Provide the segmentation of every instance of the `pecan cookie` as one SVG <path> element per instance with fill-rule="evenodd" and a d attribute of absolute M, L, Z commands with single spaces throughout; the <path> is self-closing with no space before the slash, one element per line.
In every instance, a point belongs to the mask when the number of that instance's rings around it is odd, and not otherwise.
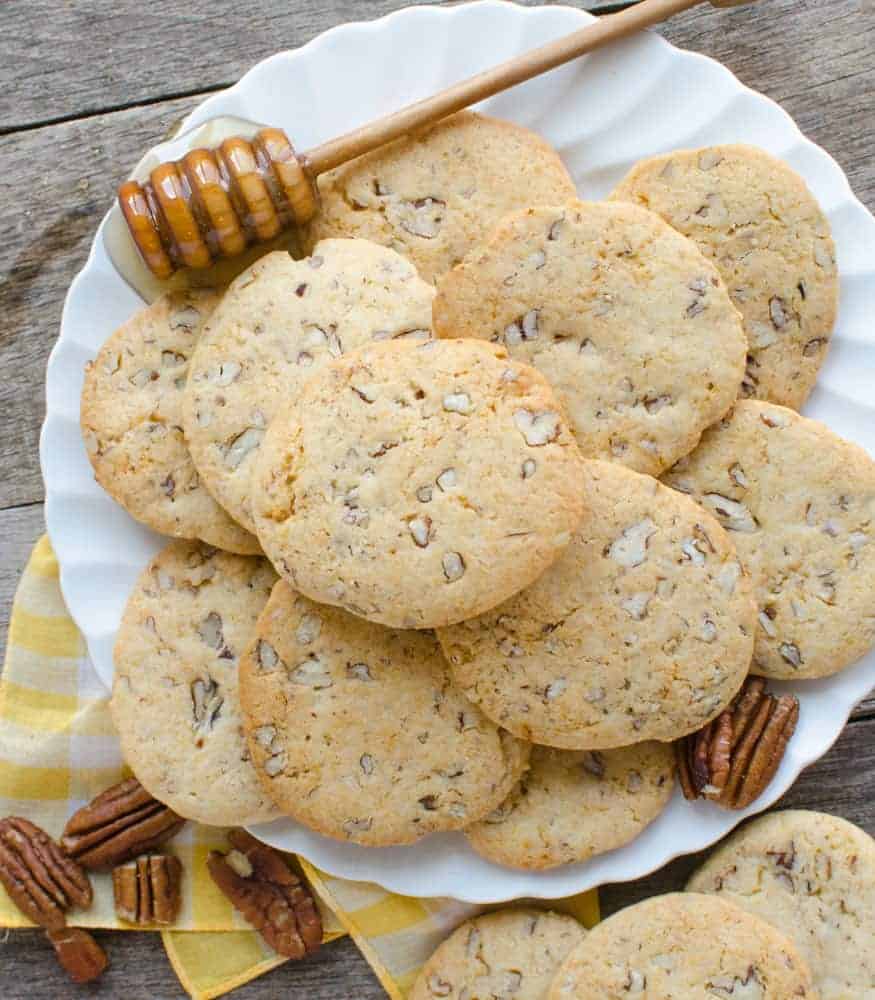
<path fill-rule="evenodd" d="M 766 922 L 716 897 L 690 893 L 676 893 L 654 897 L 622 910 L 594 928 L 562 966 L 549 991 L 548 1000 L 627 1000 L 631 995 L 646 1000 L 712 1000 L 716 997 L 762 1000 L 818 1000 L 808 965 L 792 942 Z"/>
<path fill-rule="evenodd" d="M 298 262 L 282 251 L 267 254 L 235 279 L 208 323 L 192 361 L 184 403 L 185 430 L 194 463 L 214 497 L 242 524 L 254 531 L 249 494 L 251 469 L 268 424 L 283 403 L 296 398 L 305 382 L 329 361 L 372 341 L 410 337 L 418 340 L 430 338 L 433 288 L 418 278 L 411 264 L 393 251 L 364 241 L 328 240 L 316 247 L 312 256 Z"/>
<path fill-rule="evenodd" d="M 111 709 L 125 760 L 148 792 L 183 817 L 214 825 L 248 824 L 273 818 L 277 812 L 257 780 L 244 738 L 238 701 L 238 659 L 252 635 L 276 577 L 266 559 L 228 554 L 197 543 L 175 541 L 162 550 L 140 576 L 125 610 L 115 647 L 115 673 Z"/>
<path fill-rule="evenodd" d="M 556 204 L 575 196 L 575 186 L 557 153 L 538 135 L 514 123 L 464 111 L 343 165 L 319 178 L 321 209 L 309 227 L 310 245 L 328 236 L 360 237 L 388 246 L 409 258 L 424 279 L 432 282 L 456 265 L 504 215 L 532 204 Z"/>
<path fill-rule="evenodd" d="M 544 1000 L 555 973 L 568 954 L 583 941 L 587 932 L 572 916 L 530 908 L 514 908 L 501 910 L 473 918 L 460 925 L 436 950 L 424 965 L 410 993 L 410 1000 L 467 1000 L 508 998 L 514 1000 Z"/>
<path fill-rule="evenodd" d="M 439 631 L 439 638 L 459 687 L 490 717 L 519 737 L 541 744 L 570 749 L 600 749 L 625 746 L 651 739 L 669 741 L 703 726 L 732 699 L 749 669 L 756 613 L 749 580 L 742 571 L 729 538 L 709 513 L 653 479 L 608 462 L 592 461 L 576 482 L 586 512 L 572 542 L 557 562 L 530 587 L 482 616 Z"/>
<path fill-rule="evenodd" d="M 583 462 L 556 399 L 541 373 L 508 358 L 503 348 L 478 341 L 376 344 L 330 364 L 313 377 L 270 427 L 257 459 L 252 482 L 252 506 L 259 540 L 279 572 L 308 597 L 392 627 L 428 628 L 460 621 L 494 606 L 535 579 L 563 551 L 581 517 L 583 498 L 578 485 Z"/>
<path fill-rule="evenodd" d="M 283 812 L 321 834 L 369 846 L 411 843 L 434 831 L 459 829 L 482 817 L 504 799 L 526 765 L 529 748 L 496 727 L 453 686 L 435 638 L 427 632 L 389 630 L 357 618 L 340 609 L 314 604 L 282 581 L 277 584 L 257 626 L 256 637 L 241 660 L 240 691 L 252 759 L 263 785 Z"/>
<path fill-rule="evenodd" d="M 722 416 L 737 398 L 744 369 L 746 342 L 740 318 L 717 271 L 688 240 L 653 213 L 632 205 L 573 201 L 558 207 L 532 208 L 503 220 L 487 241 L 440 281 L 434 307 L 435 334 L 440 337 L 478 337 L 505 344 L 511 356 L 535 366 L 546 375 L 567 411 L 573 430 L 584 455 L 616 461 L 638 471 L 657 475 L 695 447 L 703 430 Z"/>
<path fill-rule="evenodd" d="M 87 365 L 81 400 L 80 420 L 85 446 L 98 483 L 135 518 L 160 533 L 183 538 L 198 538 L 229 551 L 245 554 L 259 553 L 258 541 L 221 508 L 199 478 L 183 435 L 183 396 L 189 364 L 204 322 L 221 298 L 217 292 L 191 290 L 166 294 L 136 314 L 107 340 L 94 360 Z"/>
<path fill-rule="evenodd" d="M 828 349 L 836 317 L 838 289 L 835 249 L 828 220 L 801 177 L 789 167 L 759 148 L 743 145 L 726 145 L 670 153 L 638 163 L 613 193 L 611 199 L 637 203 L 657 213 L 680 232 L 692 239 L 721 272 L 731 298 L 743 316 L 748 342 L 748 354 L 742 394 L 799 409 L 809 395 Z"/>
<path fill-rule="evenodd" d="M 663 743 L 649 742 L 607 751 L 569 751 L 540 746 L 532 747 L 529 767 L 507 799 L 484 820 L 464 830 L 473 848 L 485 858 L 510 867 L 536 870 L 584 860 L 620 846 L 635 838 L 666 807 L 675 786 L 672 746 Z"/>
<path fill-rule="evenodd" d="M 843 819 L 816 812 L 789 809 L 754 820 L 717 849 L 688 882 L 688 891 L 714 894 L 768 922 L 792 939 L 811 967 L 821 1000 L 852 1000 L 875 997 L 875 841 L 862 830 Z"/>
<path fill-rule="evenodd" d="M 665 483 L 689 495 L 716 516 L 735 542 L 741 562 L 752 579 L 759 612 L 752 672 L 774 678 L 811 678 L 832 675 L 861 657 L 875 644 L 875 607 L 871 598 L 875 584 L 875 463 L 861 448 L 838 437 L 824 425 L 767 402 L 741 401 L 728 417 L 704 434 L 700 446 L 665 475 Z"/>

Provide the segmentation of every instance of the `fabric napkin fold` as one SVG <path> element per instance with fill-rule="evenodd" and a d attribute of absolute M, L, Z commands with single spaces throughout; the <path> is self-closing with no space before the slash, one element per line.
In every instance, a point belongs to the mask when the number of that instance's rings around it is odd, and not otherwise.
<path fill-rule="evenodd" d="M 57 560 L 45 535 L 35 546 L 19 584 L 12 610 L 4 668 L 0 683 L 0 816 L 23 815 L 58 837 L 70 814 L 126 774 L 108 708 L 108 694 L 90 663 L 82 636 L 69 616 L 60 591 Z M 161 935 L 170 961 L 184 989 L 196 1000 L 215 998 L 285 962 L 253 932 L 214 885 L 204 863 L 210 849 L 226 847 L 225 830 L 189 823 L 167 848 L 179 856 L 184 868 L 183 905 L 177 925 Z M 404 999 L 421 966 L 440 941 L 459 923 L 485 908 L 446 899 L 415 899 L 390 893 L 375 885 L 333 878 L 301 859 L 293 859 L 314 889 L 322 910 L 326 941 L 350 933 L 392 1000 Z M 94 874 L 94 905 L 87 911 L 70 913 L 70 922 L 79 926 L 132 930 L 115 916 L 110 875 Z M 571 913 L 590 927 L 599 920 L 597 894 L 592 892 L 543 904 Z M 0 887 L 0 928 L 31 926 Z"/>

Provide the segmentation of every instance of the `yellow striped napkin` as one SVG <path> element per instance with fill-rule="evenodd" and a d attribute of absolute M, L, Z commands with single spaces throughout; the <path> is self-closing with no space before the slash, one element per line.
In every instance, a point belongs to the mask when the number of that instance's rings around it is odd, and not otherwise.
<path fill-rule="evenodd" d="M 38 541 L 23 575 L 13 604 L 3 676 L 0 680 L 0 816 L 24 815 L 57 837 L 70 814 L 124 774 L 123 764 L 108 710 L 107 696 L 88 659 L 83 638 L 67 613 L 59 587 L 57 562 L 46 537 Z M 161 932 L 167 953 L 184 989 L 196 1000 L 215 998 L 285 962 L 251 931 L 211 881 L 204 864 L 209 849 L 225 847 L 224 830 L 189 823 L 170 845 L 184 865 L 183 907 L 175 930 Z M 426 958 L 454 927 L 482 908 L 447 899 L 414 899 L 391 894 L 377 886 L 333 878 L 296 859 L 320 900 L 327 941 L 348 932 L 355 940 L 391 998 L 402 1000 Z M 110 876 L 94 875 L 95 900 L 91 910 L 71 914 L 71 923 L 88 927 L 131 929 L 115 917 Z M 590 927 L 599 919 L 595 892 L 552 903 L 550 907 L 572 913 Z M 29 926 L 0 887 L 0 928 Z"/>

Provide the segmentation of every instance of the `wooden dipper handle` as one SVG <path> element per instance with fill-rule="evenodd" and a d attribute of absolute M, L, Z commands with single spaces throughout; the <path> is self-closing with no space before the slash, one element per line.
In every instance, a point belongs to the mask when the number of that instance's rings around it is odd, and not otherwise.
<path fill-rule="evenodd" d="M 159 279 L 167 278 L 179 267 L 204 268 L 220 256 L 235 256 L 249 244 L 268 240 L 290 225 L 307 223 L 318 210 L 317 176 L 374 149 L 607 44 L 659 23 L 706 0 L 646 0 L 454 85 L 441 92 L 327 142 L 298 157 L 285 133 L 275 128 L 262 129 L 251 142 L 240 138 L 226 139 L 216 150 L 196 149 L 175 163 L 163 164 L 151 172 L 148 182 L 128 181 L 118 189 L 119 202 L 131 233 L 146 264 Z M 741 5 L 753 0 L 708 0 L 717 7 Z"/>

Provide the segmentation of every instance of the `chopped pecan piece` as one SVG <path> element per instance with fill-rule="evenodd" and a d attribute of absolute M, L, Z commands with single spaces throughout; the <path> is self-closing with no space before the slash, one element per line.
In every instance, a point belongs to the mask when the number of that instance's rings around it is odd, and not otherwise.
<path fill-rule="evenodd" d="M 62 848 L 87 869 L 105 869 L 149 851 L 174 835 L 184 825 L 185 820 L 151 796 L 136 779 L 130 778 L 106 790 L 72 816 L 65 827 L 61 841 Z"/>
<path fill-rule="evenodd" d="M 75 982 L 81 984 L 87 983 L 97 978 L 108 966 L 108 958 L 99 944 L 86 930 L 63 927 L 56 930 L 47 930 L 47 935 L 55 950 L 59 962 Z"/>
<path fill-rule="evenodd" d="M 0 821 L 0 879 L 12 900 L 29 919 L 51 931 L 65 926 L 65 913 L 71 906 L 88 907 L 92 900 L 92 890 L 87 874 L 75 861 L 66 856 L 58 845 L 42 829 L 25 819 L 17 817 L 9 817 Z"/>
<path fill-rule="evenodd" d="M 319 948 L 322 938 L 321 918 L 309 890 L 288 866 L 279 853 L 242 830 L 234 830 L 228 834 L 233 850 L 226 855 L 214 851 L 210 853 L 207 863 L 212 878 L 248 922 L 254 926 L 278 953 L 291 958 L 301 958 Z"/>
<path fill-rule="evenodd" d="M 140 925 L 170 925 L 174 923 L 179 912 L 182 865 L 178 858 L 164 854 L 154 854 L 139 857 L 113 869 L 112 876 L 116 914 L 123 920 Z"/>
<path fill-rule="evenodd" d="M 799 703 L 794 695 L 775 696 L 767 691 L 765 681 L 758 677 L 749 677 L 731 704 L 715 719 L 698 732 L 683 738 L 675 743 L 680 781 L 685 797 L 689 800 L 704 797 L 728 809 L 742 810 L 760 796 L 773 778 L 795 729 L 799 713 Z"/>

